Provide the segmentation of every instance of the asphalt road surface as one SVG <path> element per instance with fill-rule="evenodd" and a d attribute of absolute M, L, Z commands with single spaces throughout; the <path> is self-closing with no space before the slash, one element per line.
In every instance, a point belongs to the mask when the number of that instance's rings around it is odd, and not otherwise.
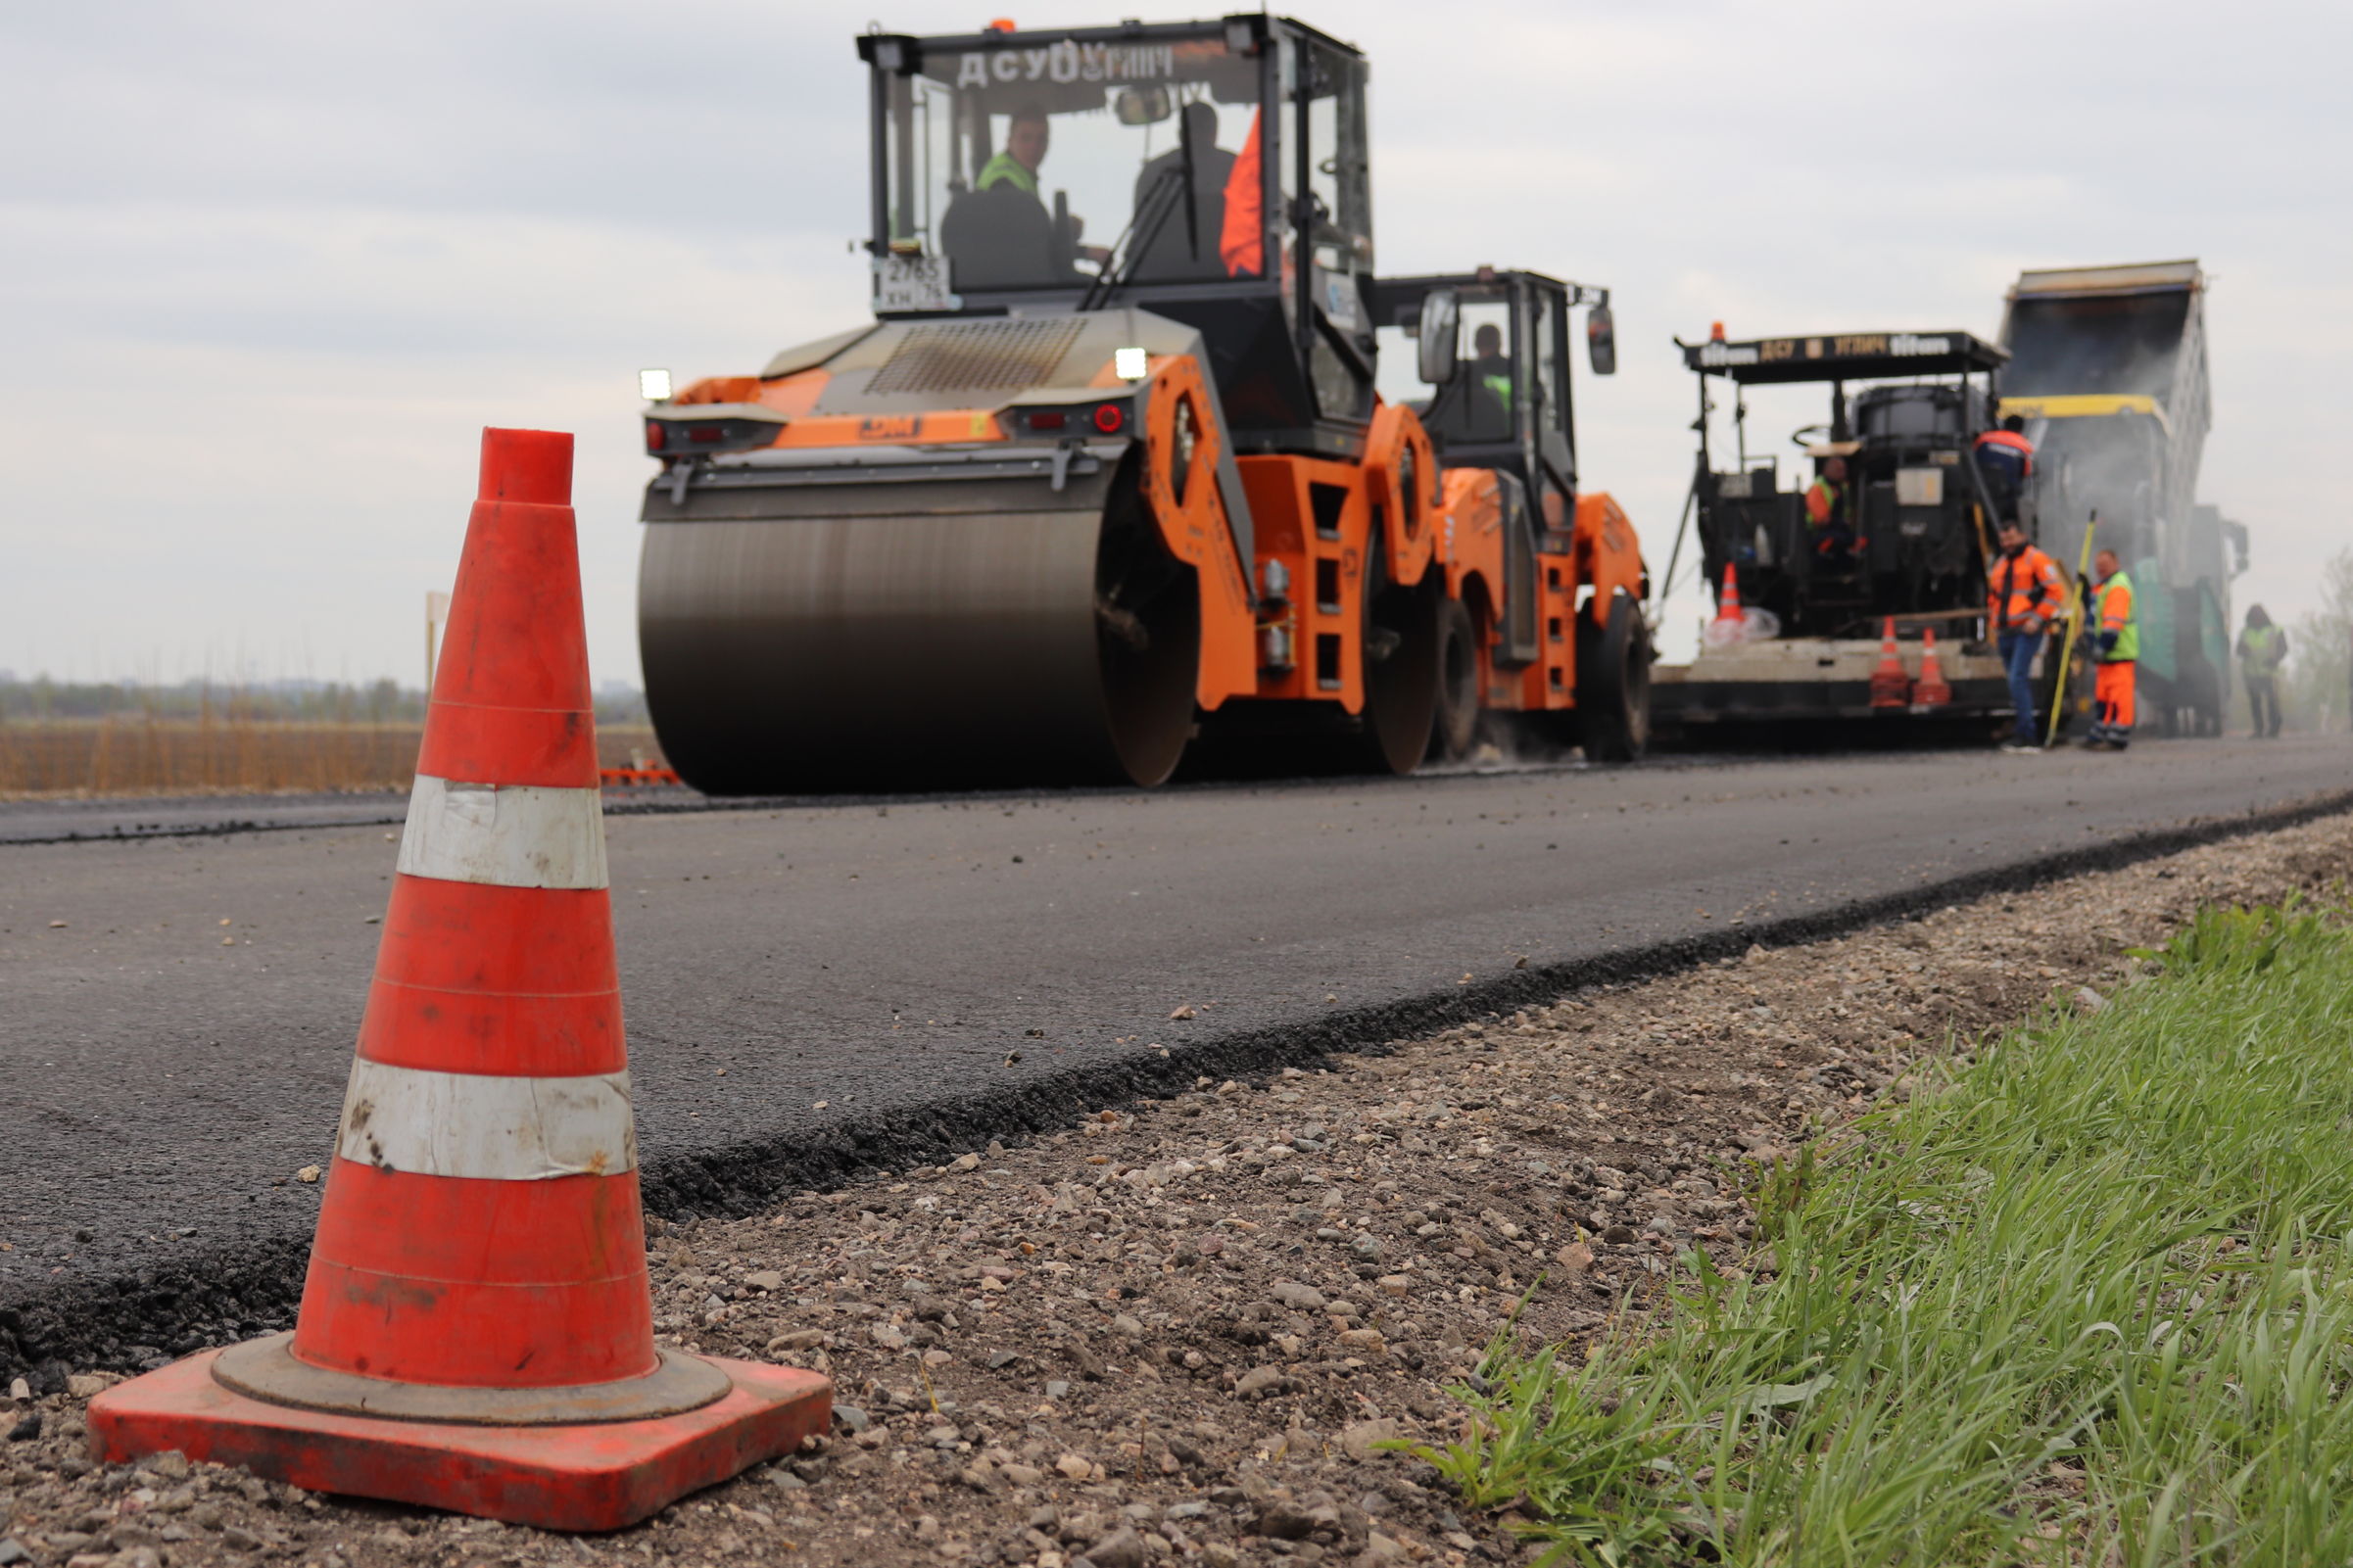
<path fill-rule="evenodd" d="M 257 795 L 233 794 L 165 798 L 45 799 L 0 803 L 0 845 L 230 833 L 326 827 L 397 826 L 406 818 L 407 792 L 386 790 Z M 691 789 L 661 786 L 625 789 L 607 804 L 608 813 L 665 812 L 686 809 L 734 809 L 732 804 L 717 807 Z"/>
<path fill-rule="evenodd" d="M 622 975 L 650 1207 L 677 1212 L 734 1208 L 862 1165 L 908 1163 L 1184 1072 L 1238 1072 L 1331 1043 L 1371 1044 L 1450 1016 L 1715 944 L 2006 875 L 2194 823 L 2281 809 L 2353 788 L 2353 748 L 2338 739 L 2147 742 L 2125 756 L 1944 752 L 1050 796 L 963 797 L 611 817 L 608 827 Z M 0 1360 L 11 1317 L 23 1329 L 27 1302 L 103 1313 L 104 1291 L 141 1271 L 204 1278 L 298 1267 L 319 1192 L 293 1173 L 327 1159 L 394 861 L 396 830 L 377 823 L 237 833 L 0 845 Z M 281 1309 L 283 1279 L 251 1301 L 253 1315 Z"/>

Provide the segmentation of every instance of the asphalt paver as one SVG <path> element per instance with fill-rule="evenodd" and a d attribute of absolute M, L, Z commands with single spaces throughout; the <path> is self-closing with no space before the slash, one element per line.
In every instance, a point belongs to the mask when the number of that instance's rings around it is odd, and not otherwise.
<path fill-rule="evenodd" d="M 964 1145 L 977 1132 L 1019 1133 L 1120 1082 L 1168 1084 L 1177 1072 L 1268 1070 L 1320 1046 L 1377 1044 L 1400 1029 L 1608 974 L 1664 951 L 1709 952 L 1876 902 L 1883 907 L 2175 830 L 2333 797 L 2353 784 L 2353 748 L 2332 739 L 2147 743 L 2125 755 L 1945 752 L 1027 797 L 960 797 L 612 818 L 608 823 L 619 949 L 649 1206 L 674 1217 L 744 1212 L 782 1191 Z M 239 1322 L 282 1310 L 320 1191 L 302 1175 L 328 1156 L 392 870 L 397 829 L 373 826 L 0 848 L 0 1327 L 41 1302 L 84 1311 L 131 1276 L 277 1273 Z M 181 1348 L 166 1322 L 154 1351 Z"/>

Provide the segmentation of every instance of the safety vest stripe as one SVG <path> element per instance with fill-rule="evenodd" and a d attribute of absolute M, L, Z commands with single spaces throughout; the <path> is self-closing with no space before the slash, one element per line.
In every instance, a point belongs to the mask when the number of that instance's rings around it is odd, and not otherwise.
<path fill-rule="evenodd" d="M 420 773 L 415 777 L 397 869 L 407 875 L 445 880 L 515 887 L 595 889 L 608 886 L 600 793 L 594 789 L 454 782 Z"/>
<path fill-rule="evenodd" d="M 356 1058 L 349 1081 L 337 1147 L 340 1158 L 390 1172 L 484 1180 L 534 1181 L 580 1175 L 610 1176 L 635 1168 L 637 1158 L 629 1073 L 623 1071 L 576 1077 L 516 1077 L 415 1069 Z"/>

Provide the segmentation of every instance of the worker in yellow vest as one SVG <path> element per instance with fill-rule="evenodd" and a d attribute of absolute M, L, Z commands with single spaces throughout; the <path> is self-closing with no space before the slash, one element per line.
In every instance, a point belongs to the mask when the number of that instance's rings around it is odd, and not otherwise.
<path fill-rule="evenodd" d="M 1047 113 L 1034 103 L 1016 110 L 1009 122 L 1006 145 L 985 164 L 975 182 L 975 194 L 989 197 L 988 212 L 992 229 L 1018 239 L 1025 254 L 1032 242 L 1043 245 L 1052 228 L 1039 185 L 1039 171 L 1050 148 L 1051 134 Z M 1097 246 L 1078 246 L 1077 254 L 1101 265 L 1109 261 L 1110 250 Z M 1083 229 L 1083 219 L 1071 218 L 1071 237 L 1075 240 Z M 1083 281 L 1083 276 L 1073 272 L 1068 281 Z M 1047 275 L 1022 281 L 1049 281 Z"/>
<path fill-rule="evenodd" d="M 2088 748 L 2121 751 L 2127 747 L 2137 721 L 2136 690 L 2138 633 L 2132 584 L 2114 550 L 2101 549 L 2093 560 L 2098 582 L 2091 598 L 2092 628 L 2089 650 L 2095 662 L 2094 692 L 2094 720 L 2085 743 Z"/>
<path fill-rule="evenodd" d="M 1493 323 L 1482 323 L 1475 330 L 1473 339 L 1474 356 L 1468 368 L 1472 379 L 1494 396 L 1501 406 L 1508 411 L 1511 407 L 1513 390 L 1512 360 L 1504 354 L 1504 341 L 1500 327 Z"/>
<path fill-rule="evenodd" d="M 1824 560 L 1846 562 L 1860 556 L 1866 544 L 1854 526 L 1848 487 L 1848 464 L 1843 456 L 1832 454 L 1823 461 L 1815 480 L 1802 497 L 1807 524 L 1814 539 L 1815 553 Z"/>
<path fill-rule="evenodd" d="M 2275 625 L 2262 604 L 2251 605 L 2236 645 L 2249 697 L 2254 737 L 2277 736 L 2282 729 L 2276 677 L 2289 650 L 2286 630 Z"/>

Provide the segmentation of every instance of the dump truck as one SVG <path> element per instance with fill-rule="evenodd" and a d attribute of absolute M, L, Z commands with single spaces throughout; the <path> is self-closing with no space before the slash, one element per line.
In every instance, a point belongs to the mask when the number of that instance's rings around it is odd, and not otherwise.
<path fill-rule="evenodd" d="M 1901 736 L 1936 728 L 1979 727 L 2012 713 L 2004 673 L 1983 628 L 1995 505 L 1974 458 L 1975 438 L 1991 428 L 2004 351 L 1964 331 L 1861 332 L 1726 341 L 1718 327 L 1705 342 L 1676 344 L 1700 383 L 1699 447 L 1686 517 L 1717 607 L 1692 663 L 1658 668 L 1654 696 L 1659 725 L 1686 740 L 1794 727 L 1834 736 L 1863 723 Z M 1752 387 L 1820 383 L 1829 389 L 1828 418 L 1791 433 L 1797 452 L 1749 447 L 1747 393 Z M 1804 493 L 1836 460 L 1846 471 L 1842 538 L 1832 540 L 1808 518 Z M 1733 394 L 1735 447 L 1727 453 L 1711 442 L 1718 388 Z M 1892 625 L 1902 678 L 1891 682 L 1884 648 Z M 1921 683 L 1925 650 L 1933 640 L 1942 682 Z"/>
<path fill-rule="evenodd" d="M 759 371 L 650 389 L 639 626 L 648 707 L 666 757 L 688 784 L 714 794 L 1083 784 L 1156 785 L 1185 768 L 1405 773 L 1463 747 L 1489 709 L 1539 713 L 1609 755 L 1638 750 L 1648 657 L 1644 567 L 1632 524 L 1606 494 L 1530 488 L 1518 474 L 1442 465 L 1422 415 L 1379 395 L 1366 62 L 1358 49 L 1288 18 L 1250 14 L 1201 22 L 919 37 L 874 30 L 855 40 L 870 80 L 872 321 L 777 355 Z M 1459 289 L 1430 287 L 1416 302 L 1417 371 L 1441 390 L 1476 366 Z M 1522 376 L 1524 408 L 1567 416 L 1559 360 Z M 1508 353 L 1535 354 L 1535 324 Z"/>
<path fill-rule="evenodd" d="M 2003 377 L 2001 412 L 2025 419 L 2024 432 L 2037 448 L 2037 473 L 2029 499 L 2043 547 L 2065 563 L 2078 559 L 2086 522 L 2096 512 L 2095 546 L 2116 548 L 2134 582 L 2141 634 L 2137 676 L 2141 713 L 2166 734 L 2220 735 L 2229 692 L 2232 578 L 2246 565 L 2246 531 L 2195 503 L 2199 467 L 2210 418 L 2202 268 L 2193 261 L 2024 271 L 2008 292 L 2000 337 L 2011 357 Z"/>

